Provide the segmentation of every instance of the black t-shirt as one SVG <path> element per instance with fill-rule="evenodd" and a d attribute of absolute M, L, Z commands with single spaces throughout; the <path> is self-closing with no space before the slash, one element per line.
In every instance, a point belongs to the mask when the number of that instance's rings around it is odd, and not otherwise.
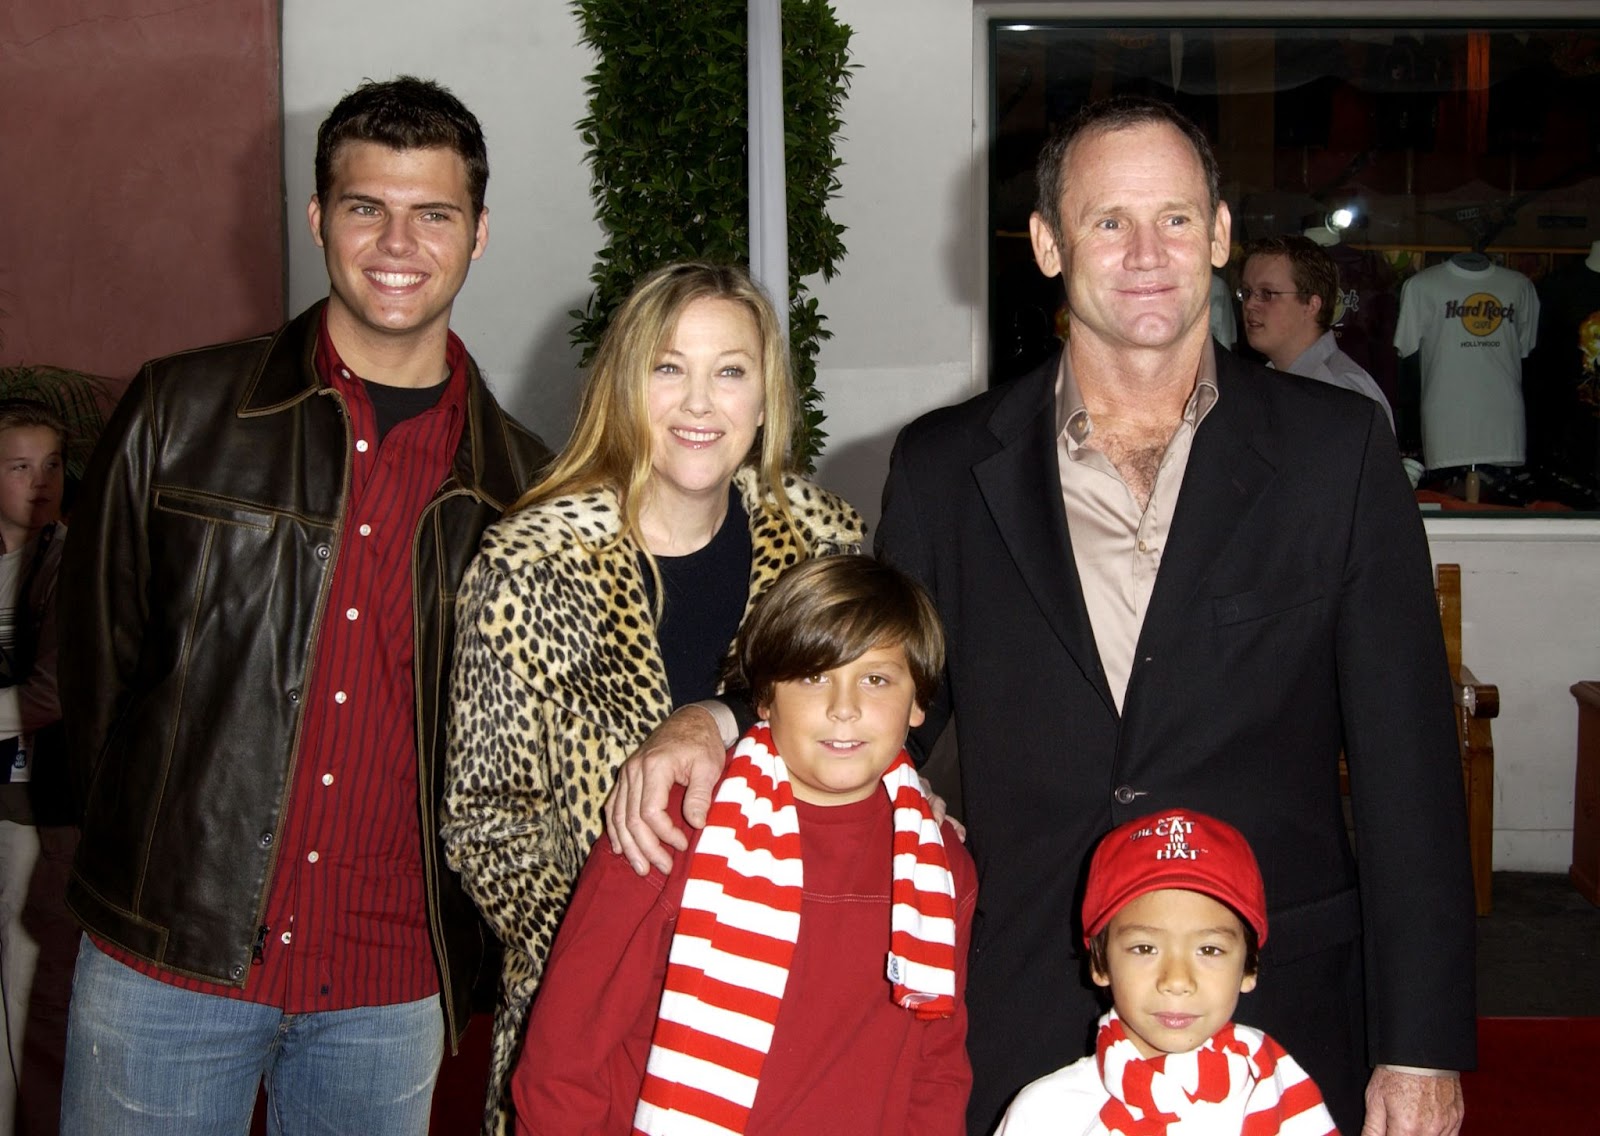
<path fill-rule="evenodd" d="M 673 705 L 678 707 L 715 696 L 724 659 L 741 623 L 748 598 L 752 551 L 747 514 L 736 493 L 730 489 L 729 508 L 721 528 L 706 546 L 683 557 L 656 557 L 664 591 L 664 604 L 657 635 L 667 672 Z M 641 559 L 647 591 L 654 591 L 648 567 Z"/>
<path fill-rule="evenodd" d="M 449 382 L 448 378 L 437 385 L 419 388 L 394 386 L 363 380 L 363 384 L 373 408 L 379 443 L 393 427 L 434 407 L 441 399 Z"/>
<path fill-rule="evenodd" d="M 1523 376 L 1528 415 L 1530 449 L 1542 463 L 1591 485 L 1600 477 L 1600 407 L 1593 401 L 1600 396 L 1600 274 L 1580 263 L 1548 275 L 1539 283 L 1540 319 L 1538 343 Z"/>

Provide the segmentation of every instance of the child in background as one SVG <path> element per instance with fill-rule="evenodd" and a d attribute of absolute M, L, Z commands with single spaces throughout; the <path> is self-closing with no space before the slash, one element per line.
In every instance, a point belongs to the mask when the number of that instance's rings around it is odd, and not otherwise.
<path fill-rule="evenodd" d="M 948 824 L 937 826 L 903 745 L 908 729 L 920 722 L 942 671 L 943 635 L 931 602 L 909 577 L 863 556 L 829 556 L 794 567 L 763 597 L 735 641 L 734 683 L 748 688 L 763 719 L 736 745 L 704 828 L 668 874 L 639 877 L 603 840 L 593 847 L 554 945 L 512 1083 L 519 1132 L 561 1136 L 715 1130 L 763 1136 L 933 1136 L 962 1134 L 971 1076 L 965 1050 L 964 979 L 976 884 L 972 861 Z"/>
<path fill-rule="evenodd" d="M 0 751 L 6 776 L 0 778 L 0 1009 L 3 1013 L 6 1066 L 0 1070 L 0 1133 L 54 1133 L 58 1127 L 67 1011 L 79 932 L 64 899 L 76 839 L 75 818 L 59 749 L 60 710 L 56 682 L 55 589 L 65 530 L 59 521 L 64 482 L 65 423 L 48 406 L 28 399 L 0 400 L 0 658 Z"/>
<path fill-rule="evenodd" d="M 1122 1134 L 1329 1136 L 1337 1131 L 1314 1082 L 1276 1042 L 1258 1030 L 1230 1022 L 1240 994 L 1255 988 L 1260 947 L 1267 938 L 1265 891 L 1256 859 L 1242 833 L 1221 821 L 1189 810 L 1173 809 L 1124 824 L 1101 840 L 1091 862 L 1082 912 L 1092 980 L 1110 991 L 1113 1009 L 1101 1018 L 1095 1053 L 1027 1085 L 1012 1102 L 995 1136 Z"/>

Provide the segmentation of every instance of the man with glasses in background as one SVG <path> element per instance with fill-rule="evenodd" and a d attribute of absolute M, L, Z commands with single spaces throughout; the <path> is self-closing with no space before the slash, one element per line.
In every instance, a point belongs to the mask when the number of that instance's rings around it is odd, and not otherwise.
<path fill-rule="evenodd" d="M 1338 266 L 1323 248 L 1303 235 L 1262 238 L 1246 246 L 1240 287 L 1235 293 L 1242 306 L 1245 335 L 1251 347 L 1265 356 L 1272 368 L 1352 390 L 1379 403 L 1393 428 L 1393 413 L 1374 378 L 1339 348 L 1332 327 L 1337 306 Z"/>

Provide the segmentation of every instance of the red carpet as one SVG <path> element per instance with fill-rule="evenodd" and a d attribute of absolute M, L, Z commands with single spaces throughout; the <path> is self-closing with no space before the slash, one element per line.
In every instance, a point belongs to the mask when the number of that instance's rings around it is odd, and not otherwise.
<path fill-rule="evenodd" d="M 1479 1070 L 1463 1075 L 1467 1114 L 1462 1136 L 1498 1136 L 1541 1133 L 1592 1133 L 1600 1130 L 1594 1092 L 1596 1073 L 1600 1068 L 1600 1018 L 1488 1018 L 1479 1020 Z"/>
<path fill-rule="evenodd" d="M 1586 1018 L 1496 1018 L 1479 1020 L 1479 1070 L 1463 1075 L 1467 1114 L 1462 1136 L 1525 1136 L 1600 1132 L 1593 1088 L 1600 1075 L 1600 1017 Z M 478 1124 L 488 1057 L 489 1017 L 475 1017 L 464 1039 L 460 1056 L 444 1061 L 434 1105 L 432 1136 L 473 1136 Z"/>
<path fill-rule="evenodd" d="M 1600 1066 L 1600 1017 L 1590 1018 L 1509 1018 L 1479 1019 L 1479 1070 L 1464 1075 L 1467 1117 L 1462 1136 L 1517 1136 L 1551 1133 L 1592 1133 L 1600 1130 L 1593 1089 Z M 458 1055 L 443 1062 L 433 1107 L 432 1136 L 473 1136 L 478 1131 L 487 1072 L 491 1020 L 488 1015 L 477 1015 L 471 1022 Z"/>
<path fill-rule="evenodd" d="M 433 1102 L 430 1136 L 476 1136 L 480 1129 L 486 1092 L 492 1028 L 492 1015 L 480 1013 L 473 1015 L 456 1056 L 446 1056 L 442 1064 Z"/>

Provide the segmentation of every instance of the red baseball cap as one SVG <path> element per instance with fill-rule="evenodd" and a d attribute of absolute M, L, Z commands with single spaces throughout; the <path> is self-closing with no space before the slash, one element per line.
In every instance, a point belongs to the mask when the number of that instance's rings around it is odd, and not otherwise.
<path fill-rule="evenodd" d="M 1142 895 L 1162 889 L 1185 889 L 1205 894 L 1229 906 L 1256 931 L 1258 943 L 1265 945 L 1268 931 L 1264 887 L 1259 867 L 1246 838 L 1231 825 L 1192 810 L 1178 808 L 1156 813 L 1119 826 L 1104 837 L 1092 857 L 1083 909 L 1085 941 L 1099 933 L 1123 906 Z"/>

